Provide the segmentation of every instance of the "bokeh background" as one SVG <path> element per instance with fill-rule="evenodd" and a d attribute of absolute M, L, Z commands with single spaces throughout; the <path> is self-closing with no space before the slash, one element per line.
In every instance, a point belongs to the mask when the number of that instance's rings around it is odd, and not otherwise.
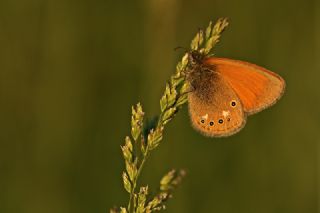
<path fill-rule="evenodd" d="M 269 213 L 274 212 L 284 213 L 319 212 L 320 128 L 320 0 L 241 0 L 203 0 L 199 1 L 173 0 L 118 1 L 102 0 L 57 0 L 53 1 L 33 0 L 0 0 L 0 213 L 70 213 L 106 212 L 114 205 L 127 205 L 128 196 L 122 186 L 121 173 L 124 168 L 120 147 L 129 131 L 131 105 L 141 101 L 148 117 L 158 114 L 160 98 L 166 81 L 175 70 L 175 65 L 184 51 L 173 51 L 176 46 L 187 47 L 198 28 L 207 26 L 209 20 L 215 20 L 219 17 L 229 17 L 230 24 L 215 51 L 216 55 L 249 61 L 266 67 L 282 75 L 287 83 L 286 93 L 277 105 L 250 118 L 245 128 L 238 135 L 221 139 L 206 138 L 193 130 L 189 121 L 187 107 L 183 108 L 174 120 L 167 126 L 162 145 L 150 156 L 142 175 L 142 181 L 154 192 L 162 175 L 172 168 L 185 168 L 188 172 L 187 178 L 168 203 L 167 212 Z"/>

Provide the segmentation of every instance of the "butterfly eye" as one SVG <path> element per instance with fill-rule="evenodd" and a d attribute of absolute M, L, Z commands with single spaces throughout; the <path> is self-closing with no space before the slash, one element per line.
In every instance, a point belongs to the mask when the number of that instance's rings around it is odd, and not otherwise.
<path fill-rule="evenodd" d="M 213 126 L 214 124 L 214 122 L 212 120 L 209 124 L 211 125 L 209 126 Z"/>
<path fill-rule="evenodd" d="M 236 100 L 235 102 L 234 100 L 230 102 L 230 105 L 233 107 L 237 106 L 236 105 Z"/>
<path fill-rule="evenodd" d="M 203 119 L 201 119 L 201 123 L 204 123 L 206 121 Z"/>
<path fill-rule="evenodd" d="M 219 119 L 218 123 L 219 122 L 221 125 L 223 123 L 223 119 Z"/>

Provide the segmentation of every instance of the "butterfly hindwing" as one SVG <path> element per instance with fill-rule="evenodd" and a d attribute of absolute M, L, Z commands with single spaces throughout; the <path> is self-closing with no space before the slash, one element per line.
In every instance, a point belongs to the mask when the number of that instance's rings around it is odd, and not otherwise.
<path fill-rule="evenodd" d="M 192 123 L 195 129 L 208 136 L 215 137 L 219 137 L 228 136 L 233 134 L 239 131 L 245 125 L 246 119 L 246 115 L 242 107 L 241 101 L 233 90 L 223 78 L 218 77 L 211 81 L 210 89 L 212 87 L 211 93 L 207 96 L 207 100 L 204 100 L 203 96 L 199 96 L 196 92 L 191 92 L 188 97 L 189 101 L 189 111 Z"/>

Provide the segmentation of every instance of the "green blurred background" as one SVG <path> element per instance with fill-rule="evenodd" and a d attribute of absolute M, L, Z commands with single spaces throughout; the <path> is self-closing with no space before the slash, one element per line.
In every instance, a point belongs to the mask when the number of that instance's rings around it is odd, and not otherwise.
<path fill-rule="evenodd" d="M 159 101 L 166 81 L 175 70 L 175 65 L 184 51 L 173 51 L 176 46 L 187 46 L 199 27 L 206 27 L 208 22 L 222 16 L 229 17 L 230 24 L 215 51 L 216 55 L 249 61 L 266 67 L 282 75 L 287 83 L 286 93 L 277 105 L 250 118 L 245 128 L 237 135 L 222 139 L 207 138 L 194 131 L 190 125 L 186 106 L 167 127 L 162 145 L 150 157 L 142 175 L 142 183 L 149 185 L 153 192 L 161 176 L 171 168 L 186 168 L 188 176 L 169 202 L 167 212 L 271 213 L 314 213 L 319 210 L 320 116 L 320 0 L 267 0 L 263 1 L 247 0 L 204 0 L 200 1 L 164 0 L 127 1 L 94 0 L 90 1 L 60 0 L 51 1 L 33 0 L 0 0 L 0 213 L 71 213 L 106 212 L 114 205 L 126 205 L 128 197 L 122 185 L 121 175 L 124 165 L 119 148 L 129 131 L 131 105 L 141 101 L 147 116 L 151 117 L 159 113 Z"/>

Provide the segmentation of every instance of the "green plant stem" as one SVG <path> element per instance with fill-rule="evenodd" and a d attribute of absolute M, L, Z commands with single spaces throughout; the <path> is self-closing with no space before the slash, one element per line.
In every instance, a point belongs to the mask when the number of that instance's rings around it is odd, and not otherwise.
<path fill-rule="evenodd" d="M 137 181 L 141 173 L 145 163 L 149 155 L 149 147 L 147 144 L 146 149 L 145 155 L 143 155 L 143 158 L 139 167 L 136 178 L 135 179 L 132 184 L 133 187 L 132 188 L 130 195 L 128 206 L 128 208 L 127 208 L 129 212 L 130 213 L 131 211 L 134 212 L 134 209 L 132 209 L 132 206 L 134 199 L 133 199 L 137 183 Z"/>
<path fill-rule="evenodd" d="M 138 179 L 141 173 L 147 159 L 149 155 L 151 150 L 150 151 L 149 146 L 147 142 L 145 154 L 143 156 L 141 163 L 137 172 L 137 175 L 135 179 L 132 184 L 132 188 L 129 199 L 128 208 L 127 208 L 129 213 L 134 212 L 133 205 L 134 200 L 134 196 Z M 157 125 L 155 129 L 160 128 L 163 124 L 163 120 L 162 122 L 163 115 L 165 111 L 159 115 L 159 119 Z"/>
<path fill-rule="evenodd" d="M 131 205 L 133 198 L 134 191 L 135 187 L 135 183 L 133 186 L 132 193 L 131 191 L 128 205 L 127 210 L 128 208 L 129 213 L 131 212 Z"/>

